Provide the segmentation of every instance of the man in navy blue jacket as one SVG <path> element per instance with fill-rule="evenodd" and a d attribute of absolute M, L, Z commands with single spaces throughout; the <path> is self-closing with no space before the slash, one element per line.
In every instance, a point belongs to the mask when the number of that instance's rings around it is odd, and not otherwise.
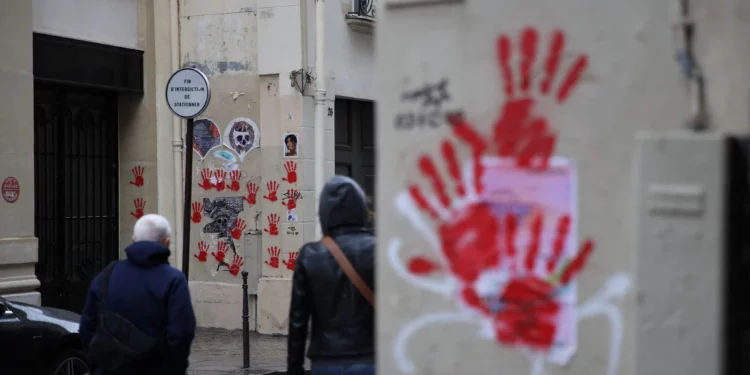
<path fill-rule="evenodd" d="M 149 214 L 140 218 L 134 226 L 133 243 L 125 249 L 127 260 L 120 261 L 113 270 L 109 282 L 107 304 L 110 310 L 129 320 L 139 329 L 150 336 L 166 343 L 166 351 L 159 362 L 149 366 L 153 370 L 141 375 L 154 374 L 185 374 L 188 366 L 188 358 L 196 327 L 196 321 L 190 297 L 187 281 L 183 273 L 168 264 L 171 228 L 167 219 L 159 215 Z M 97 328 L 98 319 L 100 314 L 98 304 L 101 294 L 102 274 L 99 274 L 92 282 L 88 292 L 86 303 L 81 319 L 79 331 L 84 350 L 87 350 Z M 97 369 L 96 374 L 106 375 Z"/>

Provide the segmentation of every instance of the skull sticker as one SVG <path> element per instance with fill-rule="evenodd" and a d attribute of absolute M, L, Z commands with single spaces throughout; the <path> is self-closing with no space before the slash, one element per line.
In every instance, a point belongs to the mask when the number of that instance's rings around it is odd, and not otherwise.
<path fill-rule="evenodd" d="M 233 150 L 239 157 L 242 162 L 246 155 L 252 150 L 259 147 L 260 143 L 260 133 L 257 124 L 252 120 L 248 118 L 236 118 L 229 123 L 224 133 L 224 145 Z"/>

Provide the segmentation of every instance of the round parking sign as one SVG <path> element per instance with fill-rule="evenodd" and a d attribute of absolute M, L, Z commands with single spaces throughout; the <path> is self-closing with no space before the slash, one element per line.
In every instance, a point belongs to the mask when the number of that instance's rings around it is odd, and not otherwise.
<path fill-rule="evenodd" d="M 2 183 L 2 195 L 5 201 L 9 203 L 13 203 L 16 202 L 20 194 L 20 188 L 18 180 L 14 177 L 7 177 Z"/>
<path fill-rule="evenodd" d="M 169 107 L 174 114 L 182 118 L 194 118 L 201 114 L 207 107 L 209 103 L 211 94 L 208 78 L 201 72 L 194 68 L 184 68 L 175 72 L 168 81 L 166 89 L 166 98 Z"/>

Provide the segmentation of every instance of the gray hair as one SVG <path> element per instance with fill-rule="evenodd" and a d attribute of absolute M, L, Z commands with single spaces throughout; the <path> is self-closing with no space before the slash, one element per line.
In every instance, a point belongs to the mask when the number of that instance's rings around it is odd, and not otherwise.
<path fill-rule="evenodd" d="M 138 219 L 134 226 L 133 233 L 133 241 L 148 241 L 161 242 L 165 240 L 166 238 L 171 237 L 171 226 L 166 218 L 157 214 L 147 214 Z"/>

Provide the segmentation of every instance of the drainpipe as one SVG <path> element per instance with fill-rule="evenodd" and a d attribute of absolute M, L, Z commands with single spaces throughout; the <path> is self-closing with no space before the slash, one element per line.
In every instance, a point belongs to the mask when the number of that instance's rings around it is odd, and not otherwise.
<path fill-rule="evenodd" d="M 182 211 L 181 207 L 183 203 L 183 181 L 182 160 L 184 145 L 182 133 L 182 124 L 179 117 L 172 115 L 172 141 L 175 189 L 174 190 L 174 235 L 173 240 L 175 252 L 175 260 L 173 265 L 181 270 L 182 266 L 182 253 L 182 236 L 177 234 L 182 232 Z M 180 67 L 179 32 L 179 0 L 170 0 L 170 35 L 172 72 L 176 71 Z"/>
<path fill-rule="evenodd" d="M 316 212 L 319 205 L 319 201 L 323 186 L 325 182 L 324 177 L 324 150 L 325 144 L 324 140 L 325 114 L 325 107 L 326 91 L 325 86 L 326 78 L 324 60 L 325 34 L 325 0 L 316 0 L 316 79 L 315 106 L 314 150 L 315 188 L 315 202 Z M 316 235 L 319 239 L 322 235 L 319 218 L 315 214 L 316 230 Z"/>

